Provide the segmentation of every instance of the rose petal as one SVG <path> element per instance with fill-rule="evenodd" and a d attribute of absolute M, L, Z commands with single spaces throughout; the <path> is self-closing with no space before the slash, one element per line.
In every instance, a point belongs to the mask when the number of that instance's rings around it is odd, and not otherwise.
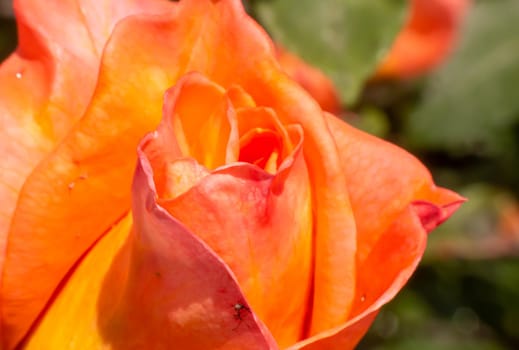
<path fill-rule="evenodd" d="M 218 168 L 195 183 L 192 188 L 174 199 L 160 200 L 160 205 L 199 237 L 215 251 L 236 275 L 250 305 L 268 327 L 280 346 L 287 346 L 300 339 L 304 331 L 304 325 L 311 285 L 312 233 L 311 195 L 306 167 L 300 150 L 302 138 L 301 129 L 289 127 L 288 132 L 296 142 L 298 136 L 299 142 L 293 154 L 289 155 L 282 164 L 277 174 L 273 176 L 253 165 L 241 163 Z M 144 143 L 144 153 L 150 146 L 156 154 L 155 138 L 170 136 L 161 134 L 157 136 L 151 134 Z M 194 176 L 183 174 L 190 178 L 196 178 L 196 167 L 193 163 L 191 167 Z M 182 159 L 176 162 L 187 163 Z"/>
<path fill-rule="evenodd" d="M 147 144 L 146 153 L 154 169 L 154 179 L 159 197 L 165 199 L 180 194 L 172 185 L 179 182 L 173 178 L 183 174 L 174 174 L 169 170 L 180 165 L 179 159 L 191 156 L 202 162 L 207 166 L 212 167 L 238 161 L 239 155 L 239 132 L 236 120 L 236 109 L 247 109 L 254 106 L 254 100 L 239 87 L 233 86 L 227 92 L 201 74 L 193 72 L 187 74 L 179 80 L 177 84 L 166 92 L 164 99 L 163 118 L 157 129 L 153 142 Z M 217 133 L 212 124 L 220 126 Z M 207 170 L 203 165 L 197 164 L 199 169 L 203 168 Z M 211 120 L 205 117 L 212 115 Z M 209 138 L 213 143 L 206 142 Z M 188 165 L 185 161 L 181 164 Z M 203 104 L 198 103 L 203 100 Z"/>
<path fill-rule="evenodd" d="M 421 221 L 423 227 L 427 232 L 431 232 L 433 230 L 439 225 L 449 218 L 460 206 L 464 200 L 457 200 L 447 204 L 440 206 L 435 205 L 427 201 L 417 200 L 412 203 L 413 208 L 419 217 Z"/>
<path fill-rule="evenodd" d="M 34 167 L 66 134 L 82 115 L 94 90 L 102 50 L 114 26 L 121 18 L 136 12 L 158 12 L 164 7 L 157 3 L 147 3 L 143 1 L 110 1 L 111 11 L 104 11 L 100 8 L 108 6 L 108 2 L 98 1 L 45 1 L 19 0 L 14 3 L 18 25 L 19 39 L 18 49 L 2 65 L 0 71 L 0 107 L 2 140 L 1 147 L 5 156 L 0 173 L 0 198 L 2 198 L 2 214 L 0 218 L 0 232 L 5 232 L 15 204 L 17 194 L 27 176 Z"/>
<path fill-rule="evenodd" d="M 395 146 L 353 128 L 328 113 L 326 118 L 339 148 L 350 191 L 350 196 L 358 231 L 357 269 L 363 273 L 357 273 L 356 292 L 350 316 L 350 320 L 343 325 L 321 333 L 296 345 L 292 349 L 352 349 L 368 329 L 380 307 L 393 298 L 406 282 L 422 257 L 426 242 L 426 229 L 431 229 L 451 214 L 464 199 L 454 193 L 434 186 L 429 173 L 423 165 L 412 156 Z"/>
<path fill-rule="evenodd" d="M 341 326 L 322 332 L 315 336 L 298 343 L 286 349 L 289 350 L 297 350 L 301 349 L 308 350 L 347 350 L 354 349 L 365 334 L 375 319 L 378 312 L 374 310 L 371 314 L 367 314 L 365 317 L 357 318 L 353 321 L 347 323 L 347 326 Z"/>
<path fill-rule="evenodd" d="M 171 133 L 167 136 L 175 140 L 182 155 L 196 159 L 209 170 L 225 164 L 236 161 L 238 157 L 238 133 L 234 111 L 230 99 L 225 98 L 225 90 L 198 73 L 191 73 L 180 79 L 177 85 L 169 91 L 165 99 L 164 117 L 171 126 Z"/>
<path fill-rule="evenodd" d="M 128 281 L 126 285 L 124 300 L 105 329 L 114 333 L 108 334 L 108 339 L 127 348 L 132 344 L 154 344 L 168 348 L 174 347 L 195 349 L 226 348 L 276 349 L 277 347 L 266 329 L 261 324 L 251 309 L 236 311 L 235 304 L 247 307 L 247 303 L 232 273 L 219 257 L 185 227 L 155 203 L 156 194 L 153 187 L 152 170 L 144 155 L 140 154 L 135 177 L 133 203 L 135 223 L 135 237 Z M 132 339 L 128 339 L 127 334 L 132 334 Z M 143 329 L 143 319 L 147 327 Z"/>
<path fill-rule="evenodd" d="M 112 307 L 100 308 L 100 292 L 105 284 L 124 286 L 128 274 L 129 248 L 128 239 L 132 224 L 131 214 L 128 214 L 104 235 L 90 251 L 71 274 L 64 287 L 55 297 L 52 304 L 38 323 L 24 345 L 23 349 L 93 349 L 100 348 L 104 343 L 98 320 L 102 314 L 112 315 L 116 300 L 121 297 L 122 289 L 115 288 L 106 291 L 103 297 L 112 299 Z"/>
<path fill-rule="evenodd" d="M 311 325 L 308 333 L 312 335 L 338 325 L 346 321 L 353 301 L 355 288 L 355 272 L 356 228 L 349 200 L 346 180 L 337 146 L 316 102 L 308 97 L 307 93 L 292 81 L 272 68 L 265 67 L 262 72 L 265 78 L 257 77 L 255 83 L 244 87 L 251 95 L 259 106 L 268 106 L 275 110 L 283 124 L 300 124 L 305 132 L 305 139 L 303 148 L 312 186 L 314 218 L 315 251 L 313 307 Z"/>
<path fill-rule="evenodd" d="M 364 261 L 357 266 L 362 273 L 358 275 L 356 295 L 352 313 L 353 318 L 343 325 L 329 330 L 295 345 L 290 350 L 300 349 L 311 350 L 353 349 L 366 332 L 373 321 L 379 309 L 393 298 L 401 289 L 415 270 L 423 254 L 426 245 L 427 233 L 421 224 L 421 219 L 410 205 L 395 218 L 394 222 L 381 236 Z"/>
<path fill-rule="evenodd" d="M 27 190 L 22 190 L 23 183 L 39 162 L 61 141 L 83 114 L 94 90 L 101 52 L 115 24 L 122 18 L 136 12 L 147 13 L 160 12 L 164 4 L 150 3 L 143 1 L 111 1 L 111 11 L 102 11 L 109 3 L 101 1 L 42 1 L 20 0 L 14 3 L 18 23 L 19 43 L 18 50 L 0 66 L 0 127 L 1 136 L 0 151 L 5 155 L 0 167 L 0 269 L 7 270 L 3 289 L 10 288 L 11 270 L 16 276 L 20 270 L 20 260 L 24 262 L 32 258 L 33 252 L 29 246 L 28 241 L 36 240 L 39 224 L 20 227 L 12 217 L 17 205 L 18 196 L 26 196 Z M 8 348 L 15 344 L 35 317 L 34 312 L 27 321 L 21 306 L 31 309 L 32 303 L 25 304 L 25 296 L 37 289 L 39 276 L 46 274 L 47 262 L 64 254 L 61 250 L 56 257 L 51 253 L 36 265 L 30 265 L 32 278 L 21 278 L 11 291 L 14 302 L 4 301 L 0 326 L 0 332 L 4 338 L 1 342 Z M 8 242 L 21 228 L 24 232 L 19 237 L 19 243 Z M 46 202 L 45 196 L 38 198 L 38 190 L 30 200 Z M 4 267 L 4 258 L 8 261 L 14 256 L 15 262 Z M 59 186 L 72 186 L 76 183 L 72 181 L 67 184 L 58 181 Z M 18 212 L 24 212 L 24 204 L 18 204 Z M 77 241 L 73 233 L 70 240 Z M 19 329 L 18 322 L 25 323 Z M 80 256 L 79 252 L 71 263 Z M 27 280 L 33 281 L 29 286 Z M 43 205 L 44 212 L 48 209 Z"/>
<path fill-rule="evenodd" d="M 209 248 L 156 204 L 153 183 L 149 181 L 151 169 L 148 164 L 139 163 L 136 173 L 134 188 L 134 226 L 129 236 L 131 220 L 127 217 L 95 246 L 71 277 L 28 340 L 27 349 L 78 349 L 91 348 L 144 349 L 152 345 L 157 348 L 208 349 L 278 349 L 266 329 L 249 309 L 236 310 L 235 304 L 247 307 L 246 301 L 229 269 Z"/>
<path fill-rule="evenodd" d="M 327 119 L 339 149 L 345 174 L 347 178 L 349 192 L 358 230 L 357 253 L 357 262 L 362 263 L 382 234 L 410 204 L 416 201 L 429 202 L 438 206 L 451 206 L 449 212 L 444 214 L 450 214 L 465 200 L 455 193 L 435 186 L 428 170 L 413 156 L 398 147 L 354 128 L 332 115 L 328 114 Z M 445 220 L 445 215 L 437 221 Z M 429 229 L 433 229 L 433 225 L 428 225 Z"/>
<path fill-rule="evenodd" d="M 153 169 L 153 178 L 159 191 L 159 204 L 201 238 L 232 268 L 254 310 L 267 325 L 281 346 L 292 344 L 303 336 L 311 280 L 312 240 L 311 194 L 306 167 L 301 153 L 302 131 L 299 126 L 283 126 L 270 108 L 252 107 L 253 103 L 235 86 L 227 93 L 198 73 L 191 73 L 180 79 L 178 84 L 167 93 L 164 118 L 157 131 L 149 135 L 142 143 L 143 150 Z M 250 164 L 235 163 L 237 159 L 224 161 L 228 141 L 231 128 L 221 135 L 221 145 L 193 152 L 192 148 L 209 138 L 204 132 L 204 127 L 212 131 L 212 124 L 221 125 L 226 120 L 228 125 L 237 124 L 240 134 L 240 141 L 246 142 L 251 133 L 266 132 L 281 144 L 279 171 L 275 177 Z M 231 165 L 217 168 L 211 174 L 192 159 L 182 158 L 186 156 L 194 156 L 201 162 L 206 161 L 206 152 Z M 239 150 L 239 158 L 242 162 L 253 153 L 268 152 L 267 144 L 248 144 Z M 203 107 L 190 107 L 200 99 L 204 101 Z M 206 115 L 215 116 L 210 121 Z M 256 148 L 250 151 L 247 146 Z"/>
<path fill-rule="evenodd" d="M 259 107 L 255 108 L 243 108 L 237 111 L 238 127 L 240 131 L 241 141 L 246 141 L 247 136 L 254 136 L 251 134 L 260 134 L 263 132 L 275 134 L 277 141 L 282 145 L 278 145 L 282 148 L 279 160 L 281 162 L 293 152 L 295 146 L 285 126 L 284 127 L 276 114 L 272 109 L 263 107 Z M 240 153 L 240 158 L 246 156 L 241 148 Z M 266 150 L 257 150 L 257 152 L 263 152 Z M 297 142 L 299 142 L 299 137 L 297 137 Z"/>

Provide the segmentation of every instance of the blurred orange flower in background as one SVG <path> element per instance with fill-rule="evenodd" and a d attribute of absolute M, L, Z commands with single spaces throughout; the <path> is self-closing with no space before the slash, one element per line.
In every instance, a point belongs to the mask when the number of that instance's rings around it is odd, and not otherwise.
<path fill-rule="evenodd" d="M 341 105 L 339 95 L 332 81 L 322 72 L 317 68 L 310 65 L 297 56 L 289 52 L 285 49 L 277 45 L 276 52 L 278 60 L 282 68 L 290 77 L 301 85 L 319 104 L 323 110 L 337 115 L 341 109 Z"/>
<path fill-rule="evenodd" d="M 470 7 L 470 0 L 411 0 L 408 21 L 397 36 L 393 45 L 374 73 L 374 78 L 406 78 L 418 76 L 426 73 L 435 68 L 445 60 L 456 44 L 464 18 Z M 331 80 L 316 67 L 310 65 L 294 54 L 277 45 L 276 50 L 278 59 L 284 71 L 310 93 L 324 110 L 337 115 L 341 110 L 341 104 L 339 94 Z"/>
<path fill-rule="evenodd" d="M 443 61 L 454 47 L 465 15 L 469 8 L 470 0 L 411 0 L 411 11 L 407 23 L 396 39 L 392 47 L 380 65 L 375 76 L 381 78 L 411 77 L 423 74 L 434 68 Z"/>
<path fill-rule="evenodd" d="M 281 71 L 272 43 L 263 30 L 245 13 L 239 0 L 206 1 L 50 1 L 15 1 L 20 48 L 0 66 L 1 149 L 5 155 L 0 180 L 2 245 L 0 304 L 2 348 L 55 349 L 103 348 L 124 349 L 163 348 L 216 349 L 352 349 L 366 332 L 381 306 L 393 298 L 414 271 L 425 249 L 426 234 L 445 219 L 462 203 L 461 196 L 435 186 L 426 168 L 404 150 L 355 129 L 325 111 L 300 86 Z"/>

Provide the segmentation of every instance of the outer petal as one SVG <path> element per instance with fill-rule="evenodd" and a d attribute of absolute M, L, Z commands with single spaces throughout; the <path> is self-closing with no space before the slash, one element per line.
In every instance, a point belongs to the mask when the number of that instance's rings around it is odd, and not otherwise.
<path fill-rule="evenodd" d="M 245 89 L 252 95 L 257 104 L 271 106 L 276 112 L 284 124 L 298 123 L 303 127 L 305 137 L 304 154 L 309 172 L 313 196 L 315 245 L 314 290 L 312 318 L 309 333 L 311 335 L 338 325 L 346 321 L 353 301 L 355 288 L 355 271 L 356 229 L 347 189 L 347 184 L 337 147 L 319 107 L 307 94 L 291 81 L 274 69 L 266 67 L 262 72 L 267 79 L 256 78 L 255 84 L 246 85 Z"/>
<path fill-rule="evenodd" d="M 47 1 L 19 0 L 14 3 L 18 23 L 19 43 L 18 50 L 0 65 L 0 152 L 4 155 L 0 167 L 0 272 L 3 268 L 9 227 L 19 194 L 26 179 L 36 166 L 65 136 L 83 114 L 94 90 L 102 50 L 117 21 L 133 13 L 155 13 L 164 8 L 165 2 L 149 2 L 138 0 L 96 1 L 83 0 L 71 1 Z M 17 317 L 17 310 L 11 310 L 1 312 Z M 0 319 L 0 334 L 10 334 L 10 330 L 4 330 Z M 32 236 L 34 228 L 29 228 L 27 233 Z M 21 259 L 26 258 L 22 252 Z"/>
<path fill-rule="evenodd" d="M 17 196 L 26 178 L 35 167 L 67 133 L 83 114 L 94 90 L 102 50 L 116 22 L 122 18 L 136 12 L 158 12 L 162 7 L 160 2 L 148 3 L 133 0 L 101 1 L 82 0 L 70 1 L 49 1 L 19 0 L 14 3 L 18 23 L 19 43 L 18 50 L 0 66 L 0 151 L 3 155 L 0 171 L 0 238 L 1 255 L 3 260 L 4 240 L 12 214 L 15 208 Z"/>
<path fill-rule="evenodd" d="M 421 163 L 409 154 L 395 146 L 353 128 L 331 115 L 327 115 L 327 120 L 341 153 L 344 168 L 349 186 L 351 201 L 357 225 L 358 239 L 356 293 L 349 320 L 343 325 L 321 333 L 294 346 L 293 349 L 353 349 L 369 327 L 380 307 L 392 299 L 407 281 L 415 269 L 423 254 L 426 243 L 426 233 L 450 216 L 463 201 L 463 198 L 452 192 L 435 187 L 429 173 Z"/>
<path fill-rule="evenodd" d="M 124 284 L 128 277 L 128 267 L 130 255 L 130 242 L 129 237 L 132 226 L 132 216 L 128 214 L 102 237 L 72 272 L 64 287 L 55 297 L 51 305 L 35 326 L 23 345 L 23 349 L 102 349 L 104 342 L 98 321 L 99 315 L 113 315 L 113 308 L 100 308 L 100 292 L 107 281 L 119 287 L 105 292 L 102 297 L 107 298 L 111 297 L 114 305 L 116 298 L 120 298 Z"/>
<path fill-rule="evenodd" d="M 293 160 L 285 161 L 277 175 L 273 176 L 251 164 L 241 164 L 220 168 L 199 180 L 191 189 L 176 199 L 160 203 L 164 208 L 210 246 L 233 270 L 252 308 L 268 327 L 281 347 L 287 346 L 299 340 L 303 335 L 312 279 L 312 234 L 311 197 L 306 168 L 301 153 L 297 151 Z"/>
<path fill-rule="evenodd" d="M 298 349 L 313 350 L 342 350 L 353 349 L 368 329 L 380 308 L 394 297 L 407 281 L 414 271 L 423 254 L 426 244 L 427 233 L 423 227 L 420 217 L 411 205 L 397 216 L 393 224 L 384 232 L 363 263 L 358 265 L 359 271 L 357 283 L 357 293 L 352 318 L 342 326 L 321 333 L 314 337 L 301 342 L 290 348 L 292 350 Z"/>
<path fill-rule="evenodd" d="M 222 260 L 207 246 L 178 221 L 173 218 L 155 202 L 157 196 L 153 186 L 152 168 L 141 153 L 135 176 L 133 203 L 135 223 L 135 237 L 129 276 L 123 299 L 114 316 L 105 327 L 108 340 L 124 348 L 141 348 L 152 343 L 165 348 L 214 349 L 273 349 L 278 348 L 268 332 L 250 309 L 236 316 L 236 303 L 247 306 L 245 298 L 241 292 L 233 274 Z M 141 331 L 143 323 L 147 325 L 146 330 Z M 132 339 L 128 339 L 127 334 L 133 334 Z M 145 304 L 138 308 L 135 304 Z"/>
<path fill-rule="evenodd" d="M 337 145 L 341 152 L 342 165 L 347 178 L 349 192 L 358 232 L 357 241 L 357 263 L 361 265 L 378 241 L 383 233 L 394 223 L 396 219 L 411 203 L 418 201 L 424 205 L 419 207 L 420 215 L 424 221 L 424 225 L 429 231 L 443 221 L 465 200 L 455 193 L 435 186 L 427 169 L 413 156 L 396 146 L 358 130 L 350 126 L 334 116 L 327 114 L 327 120 Z M 431 210 L 436 206 L 441 208 Z"/>
<path fill-rule="evenodd" d="M 464 16 L 470 4 L 470 0 L 411 0 L 411 11 L 409 21 L 397 38 L 392 48 L 377 70 L 376 77 L 404 77 L 417 75 L 426 72 L 442 62 L 453 47 Z"/>
<path fill-rule="evenodd" d="M 342 325 L 322 332 L 293 346 L 289 349 L 353 349 L 368 329 L 380 308 L 394 297 L 407 281 L 415 269 L 423 254 L 426 244 L 426 233 L 451 215 L 464 199 L 452 192 L 435 187 L 429 173 L 421 163 L 409 154 L 395 146 L 353 128 L 332 115 L 326 114 L 327 121 L 339 148 L 350 191 L 350 196 L 358 230 L 357 268 L 358 272 L 355 287 L 356 292 L 349 320 Z"/>
<path fill-rule="evenodd" d="M 243 309 L 237 318 L 236 304 L 248 306 L 231 271 L 207 246 L 155 203 L 156 194 L 153 187 L 151 169 L 145 158 L 141 158 L 136 171 L 134 187 L 134 228 L 125 243 L 130 221 L 126 219 L 121 229 L 117 227 L 98 243 L 79 266 L 29 339 L 27 349 L 51 348 L 56 349 L 144 349 L 148 348 L 161 349 L 278 349 L 266 329 L 251 311 Z"/>

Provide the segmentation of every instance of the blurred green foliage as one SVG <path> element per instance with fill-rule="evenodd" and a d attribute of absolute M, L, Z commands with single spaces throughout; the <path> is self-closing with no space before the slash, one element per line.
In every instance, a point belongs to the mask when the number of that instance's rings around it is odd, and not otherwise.
<path fill-rule="evenodd" d="M 259 19 L 276 41 L 308 62 L 321 68 L 335 83 L 344 101 L 353 102 L 357 97 L 364 83 L 387 52 L 405 20 L 408 8 L 407 0 L 289 0 L 257 0 L 252 2 L 252 9 Z"/>
<path fill-rule="evenodd" d="M 480 3 L 474 7 L 466 24 L 463 39 L 449 61 L 427 81 L 424 88 L 422 101 L 411 114 L 406 132 L 414 145 L 424 148 L 445 150 L 458 153 L 478 153 L 488 155 L 494 155 L 510 149 L 515 143 L 513 126 L 519 122 L 519 100 L 517 93 L 517 83 L 519 79 L 519 26 L 517 22 L 519 10 L 519 2 L 515 0 L 503 0 Z"/>
<path fill-rule="evenodd" d="M 487 160 L 491 166 L 479 170 L 478 176 L 485 176 L 488 181 L 496 181 L 510 185 L 517 184 L 517 169 L 519 169 L 519 96 L 517 91 L 519 86 L 519 1 L 515 0 L 481 1 L 474 6 L 467 20 L 462 40 L 448 62 L 426 80 L 420 99 L 406 121 L 402 135 L 407 146 L 423 150 L 444 152 L 453 157 L 464 157 L 471 156 Z M 504 178 L 496 179 L 496 171 Z"/>

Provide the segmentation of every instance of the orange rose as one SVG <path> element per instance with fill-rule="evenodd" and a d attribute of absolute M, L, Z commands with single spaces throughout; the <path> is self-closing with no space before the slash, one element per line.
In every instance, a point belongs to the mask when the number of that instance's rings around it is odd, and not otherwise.
<path fill-rule="evenodd" d="M 460 30 L 464 16 L 469 8 L 470 0 L 412 0 L 410 16 L 407 23 L 396 39 L 390 51 L 380 65 L 376 74 L 377 77 L 409 77 L 422 74 L 432 69 L 441 63 L 453 48 Z"/>
<path fill-rule="evenodd" d="M 1 313 L 2 348 L 11 349 L 21 343 L 26 349 L 145 349 L 149 348 L 212 349 L 352 349 L 366 331 L 381 306 L 389 301 L 406 282 L 423 254 L 427 233 L 450 215 L 463 200 L 455 193 L 435 187 L 427 170 L 415 158 L 396 147 L 356 130 L 321 109 L 315 101 L 279 68 L 270 38 L 246 15 L 239 0 L 166 2 L 137 0 L 45 2 L 21 0 L 16 3 L 21 47 L 1 66 L 0 108 L 3 151 L 7 156 L 0 186 L 3 214 Z M 43 12 L 66 22 L 46 20 Z M 133 195 L 130 188 L 136 160 Z"/>

